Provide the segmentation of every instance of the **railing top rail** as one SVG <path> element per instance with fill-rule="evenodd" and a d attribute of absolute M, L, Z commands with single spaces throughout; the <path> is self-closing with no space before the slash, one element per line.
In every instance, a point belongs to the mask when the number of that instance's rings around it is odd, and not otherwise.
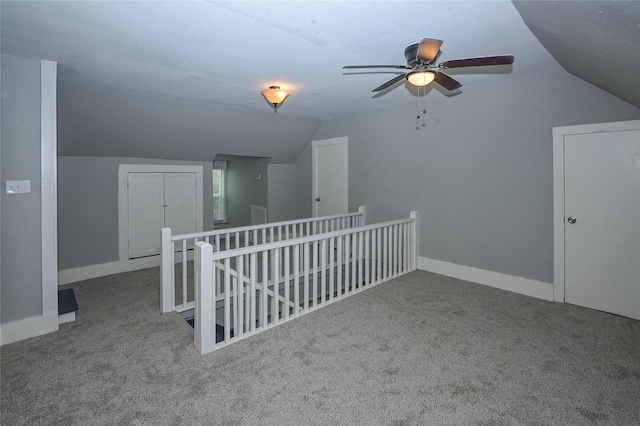
<path fill-rule="evenodd" d="M 289 225 L 294 225 L 309 222 L 309 223 L 313 222 L 357 216 L 363 215 L 363 212 L 349 212 L 351 213 L 324 216 L 320 217 L 309 218 L 286 221 L 276 222 L 257 225 L 250 225 L 241 227 L 225 228 L 195 233 L 175 235 L 171 237 L 172 241 L 177 241 L 185 239 L 198 238 L 210 236 L 209 237 L 223 234 L 259 230 L 264 228 L 268 228 Z"/>
<path fill-rule="evenodd" d="M 401 224 L 416 222 L 416 217 L 407 218 L 384 222 L 341 230 L 323 233 L 315 235 L 280 241 L 260 244 L 252 246 L 227 250 L 213 253 L 213 260 L 220 260 L 237 256 L 250 254 L 256 252 L 292 246 L 293 245 L 313 242 L 324 239 L 342 236 L 353 233 L 361 232 Z"/>

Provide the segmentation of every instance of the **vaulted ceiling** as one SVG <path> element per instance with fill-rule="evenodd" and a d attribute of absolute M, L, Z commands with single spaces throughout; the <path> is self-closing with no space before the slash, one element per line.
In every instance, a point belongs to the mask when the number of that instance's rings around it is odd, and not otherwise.
<path fill-rule="evenodd" d="M 638 81 L 640 74 L 640 1 L 553 1 L 515 1 L 514 5 L 534 35 L 563 68 L 572 74 L 599 87 L 640 108 L 640 85 Z"/>
<path fill-rule="evenodd" d="M 515 54 L 515 65 L 450 71 L 464 86 L 452 93 L 434 84 L 426 96 L 463 96 L 466 90 L 484 91 L 489 97 L 492 91 L 554 83 L 554 77 L 565 70 L 640 107 L 640 25 L 640 2 L 578 1 L 349 1 L 235 1 L 231 2 L 203 1 L 120 2 L 2 1 L 1 8 L 2 53 L 57 61 L 60 81 L 150 93 L 259 110 L 270 110 L 259 90 L 276 83 L 293 92 L 278 112 L 322 120 L 411 102 L 418 93 L 406 82 L 375 95 L 371 90 L 397 74 L 389 73 L 348 74 L 341 66 L 351 64 L 405 64 L 404 48 L 424 37 L 443 39 L 441 60 L 507 53 Z"/>

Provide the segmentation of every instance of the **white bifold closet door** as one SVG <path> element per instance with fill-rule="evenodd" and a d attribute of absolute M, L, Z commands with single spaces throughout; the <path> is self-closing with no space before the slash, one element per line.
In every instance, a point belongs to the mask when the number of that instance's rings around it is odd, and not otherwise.
<path fill-rule="evenodd" d="M 170 227 L 173 235 L 197 232 L 196 204 L 196 173 L 143 173 L 128 173 L 128 225 L 129 229 L 128 254 L 129 259 L 155 255 L 160 254 L 161 244 L 160 234 L 163 227 Z"/>

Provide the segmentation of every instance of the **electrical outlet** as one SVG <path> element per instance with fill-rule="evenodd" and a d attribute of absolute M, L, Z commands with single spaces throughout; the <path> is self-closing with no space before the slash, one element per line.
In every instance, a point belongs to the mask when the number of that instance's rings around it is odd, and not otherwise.
<path fill-rule="evenodd" d="M 31 180 L 14 180 L 12 181 L 6 181 L 6 193 L 10 194 L 31 193 Z"/>

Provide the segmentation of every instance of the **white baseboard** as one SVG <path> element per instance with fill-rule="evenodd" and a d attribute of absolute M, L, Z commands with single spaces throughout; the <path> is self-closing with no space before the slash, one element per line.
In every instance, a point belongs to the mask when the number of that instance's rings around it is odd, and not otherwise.
<path fill-rule="evenodd" d="M 553 284 L 521 277 L 460 265 L 424 257 L 418 257 L 418 269 L 452 277 L 468 281 L 537 298 L 550 301 L 554 300 L 553 292 L 554 288 Z"/>
<path fill-rule="evenodd" d="M 58 313 L 53 313 L 47 315 L 31 317 L 2 324 L 1 327 L 1 340 L 0 345 L 8 344 L 49 333 L 58 330 Z"/>
<path fill-rule="evenodd" d="M 85 280 L 114 274 L 148 268 L 160 266 L 160 255 L 143 258 L 112 262 L 62 270 L 58 271 L 58 284 L 62 285 Z"/>

